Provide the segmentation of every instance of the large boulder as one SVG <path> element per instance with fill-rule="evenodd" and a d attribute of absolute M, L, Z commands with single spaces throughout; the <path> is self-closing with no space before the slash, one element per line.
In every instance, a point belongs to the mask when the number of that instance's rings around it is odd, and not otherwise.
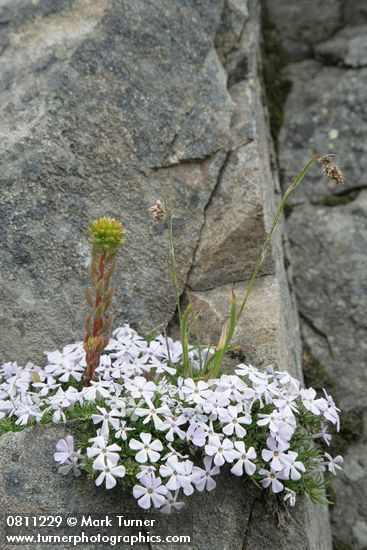
<path fill-rule="evenodd" d="M 111 214 L 126 223 L 127 241 L 117 279 L 116 322 L 128 321 L 140 329 L 147 330 L 170 319 L 175 309 L 175 298 L 170 280 L 166 232 L 152 222 L 146 210 L 164 193 L 173 198 L 179 286 L 183 290 L 204 219 L 203 211 L 209 200 L 229 148 L 231 115 L 235 107 L 226 86 L 227 76 L 213 43 L 220 25 L 223 2 L 180 3 L 166 0 L 133 2 L 53 1 L 11 1 L 1 3 L 0 16 L 5 44 L 0 61 L 3 76 L 1 95 L 2 188 L 1 209 L 3 236 L 1 243 L 2 310 L 0 324 L 3 336 L 1 350 L 3 358 L 40 360 L 43 351 L 82 336 L 82 321 L 85 309 L 81 290 L 86 281 L 87 244 L 86 229 L 93 218 Z"/>
<path fill-rule="evenodd" d="M 82 336 L 83 299 L 81 289 L 86 280 L 88 253 L 85 231 L 92 218 L 110 214 L 126 222 L 128 236 L 117 279 L 116 326 L 126 320 L 141 332 L 171 320 L 175 311 L 175 298 L 168 267 L 169 262 L 165 226 L 154 224 L 146 211 L 165 191 L 174 204 L 174 228 L 180 292 L 188 285 L 197 304 L 205 309 L 204 332 L 215 335 L 228 312 L 231 283 L 238 282 L 238 296 L 244 291 L 270 223 L 279 192 L 268 133 L 258 61 L 260 16 L 258 2 L 241 0 L 173 0 L 101 1 L 7 0 L 0 7 L 3 82 L 1 114 L 3 147 L 1 212 L 3 233 L 0 263 L 2 281 L 1 348 L 3 359 L 41 360 L 43 349 L 58 347 Z M 215 550 L 283 548 L 319 550 L 331 548 L 327 508 L 316 507 L 303 498 L 281 528 L 261 493 L 231 477 L 223 477 L 215 492 L 190 499 L 194 520 L 194 548 Z M 8 433 L 0 439 L 0 471 L 4 480 L 2 501 L 6 510 L 43 511 L 132 510 L 131 499 L 117 491 L 108 494 L 83 477 L 75 481 L 58 475 L 52 459 L 56 441 L 70 429 L 62 426 L 40 426 L 17 433 Z M 268 255 L 245 318 L 237 330 L 236 341 L 246 344 L 245 358 L 262 366 L 275 362 L 301 377 L 297 315 L 287 282 L 282 237 L 278 234 Z"/>
<path fill-rule="evenodd" d="M 193 549 L 233 550 L 238 549 L 259 550 L 277 548 L 290 548 L 297 550 L 329 550 L 323 522 L 325 518 L 306 500 L 300 503 L 291 519 L 283 516 L 284 523 L 280 529 L 277 516 L 256 487 L 241 483 L 232 475 L 222 475 L 216 490 L 211 493 L 198 493 L 187 499 L 190 514 L 176 513 L 170 520 L 169 534 L 179 535 L 190 532 L 193 526 Z M 52 460 L 52 454 L 58 439 L 71 431 L 71 427 L 55 426 L 40 426 L 16 433 L 9 433 L 0 438 L 0 455 L 8 459 L 0 461 L 0 474 L 3 481 L 0 490 L 1 503 L 8 514 L 19 512 L 37 514 L 59 514 L 63 515 L 82 514 L 139 514 L 132 497 L 117 488 L 109 492 L 83 477 L 74 479 L 72 475 L 66 477 L 59 474 Z M 143 550 L 150 548 L 157 550 L 164 548 L 175 549 L 177 545 L 151 543 L 138 546 Z M 26 550 L 43 546 L 21 545 Z M 4 540 L 4 524 L 2 523 L 0 537 Z M 17 547 L 9 545 L 9 549 Z"/>

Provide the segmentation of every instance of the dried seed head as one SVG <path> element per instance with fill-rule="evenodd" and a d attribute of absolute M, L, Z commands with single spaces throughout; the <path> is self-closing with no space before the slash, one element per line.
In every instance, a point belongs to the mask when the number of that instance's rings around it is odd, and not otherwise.
<path fill-rule="evenodd" d="M 344 183 L 344 178 L 343 174 L 341 170 L 338 166 L 331 164 L 326 164 L 328 165 L 324 165 L 323 170 L 324 175 L 328 177 L 332 182 L 338 185 Z"/>
<path fill-rule="evenodd" d="M 160 223 L 164 222 L 166 218 L 166 212 L 162 202 L 159 198 L 155 204 L 155 205 L 149 208 L 149 212 L 150 212 L 154 220 Z"/>
<path fill-rule="evenodd" d="M 320 156 L 318 159 L 322 165 L 323 169 L 323 174 L 331 180 L 335 184 L 339 185 L 344 183 L 344 178 L 341 168 L 332 163 L 332 157 L 328 154 L 329 155 Z"/>
<path fill-rule="evenodd" d="M 326 164 L 330 164 L 332 160 L 332 155 L 328 154 L 318 157 L 319 162 L 320 162 L 325 165 Z"/>

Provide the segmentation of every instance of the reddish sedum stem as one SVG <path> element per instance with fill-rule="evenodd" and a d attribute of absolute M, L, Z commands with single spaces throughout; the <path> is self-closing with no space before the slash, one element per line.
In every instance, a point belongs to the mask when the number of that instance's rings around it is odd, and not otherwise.
<path fill-rule="evenodd" d="M 91 314 L 85 318 L 86 332 L 84 339 L 84 346 L 87 366 L 84 378 L 85 385 L 89 385 L 98 366 L 102 352 L 109 342 L 109 332 L 112 322 L 112 316 L 108 314 L 114 292 L 110 282 L 116 269 L 116 259 L 118 248 L 123 245 L 125 232 L 122 225 L 112 218 L 103 217 L 93 222 L 89 232 L 91 236 L 90 243 L 92 247 L 91 252 L 91 262 L 89 270 L 92 292 L 89 288 L 85 288 L 85 297 L 92 310 Z"/>

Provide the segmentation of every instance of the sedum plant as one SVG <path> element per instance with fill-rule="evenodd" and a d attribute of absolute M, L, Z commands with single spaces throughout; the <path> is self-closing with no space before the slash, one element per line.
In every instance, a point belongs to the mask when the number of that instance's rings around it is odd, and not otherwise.
<path fill-rule="evenodd" d="M 196 491 L 213 491 L 217 477 L 225 467 L 243 481 L 249 480 L 294 507 L 298 494 L 308 493 L 313 501 L 326 504 L 324 472 L 337 473 L 343 461 L 341 455 L 334 458 L 320 445 L 329 446 L 332 436 L 328 429 L 339 431 L 339 410 L 329 394 L 317 395 L 313 388 L 304 389 L 296 379 L 272 366 L 262 371 L 251 365 L 238 364 L 233 374 L 220 374 L 223 356 L 232 346 L 231 341 L 285 205 L 290 195 L 301 182 L 311 165 L 318 161 L 322 164 L 323 172 L 336 183 L 342 183 L 342 174 L 328 155 L 323 157 L 314 156 L 290 185 L 279 206 L 246 291 L 240 303 L 232 292 L 229 317 L 224 323 L 219 344 L 206 349 L 197 342 L 193 346 L 189 341 L 189 323 L 197 325 L 191 302 L 184 312 L 177 304 L 182 340 L 175 341 L 163 334 L 143 338 L 127 325 L 114 330 L 110 338 L 111 316 L 109 311 L 113 294 L 111 282 L 116 266 L 117 253 L 124 241 L 125 230 L 115 219 L 103 218 L 93 223 L 89 232 L 92 255 L 90 270 L 91 290 L 86 290 L 86 297 L 92 311 L 86 320 L 85 341 L 66 346 L 62 352 L 46 352 L 47 364 L 44 368 L 29 363 L 23 368 L 12 362 L 0 366 L 0 431 L 17 430 L 36 423 L 77 421 L 73 434 L 58 442 L 54 458 L 61 474 L 86 472 L 96 483 L 110 489 L 118 485 L 131 491 L 142 509 L 155 508 L 167 513 L 185 506 L 180 497 L 188 497 Z M 172 232 L 171 204 L 165 199 L 152 207 L 151 213 L 159 223 L 167 219 L 173 279 L 178 300 L 179 296 Z"/>
<path fill-rule="evenodd" d="M 93 222 L 89 229 L 91 250 L 91 261 L 89 271 L 89 275 L 92 291 L 85 287 L 85 297 L 92 310 L 92 314 L 85 318 L 86 333 L 84 339 L 84 348 L 86 355 L 87 368 L 84 377 L 85 384 L 89 385 L 98 366 L 102 352 L 109 342 L 109 333 L 112 323 L 112 315 L 108 315 L 114 292 L 111 282 L 116 269 L 116 258 L 118 250 L 124 243 L 125 230 L 122 225 L 113 218 L 102 217 Z"/>

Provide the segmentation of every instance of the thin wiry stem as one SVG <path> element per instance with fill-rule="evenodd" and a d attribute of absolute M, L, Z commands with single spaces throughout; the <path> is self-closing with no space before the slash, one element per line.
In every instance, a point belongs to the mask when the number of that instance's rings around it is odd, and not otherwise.
<path fill-rule="evenodd" d="M 312 164 L 319 158 L 315 154 L 306 164 L 289 186 L 284 194 L 274 217 L 271 228 L 264 243 L 246 291 L 237 316 L 237 322 L 238 322 L 246 305 L 248 299 L 262 264 L 264 260 L 271 241 L 272 236 L 276 228 L 282 214 L 285 206 L 291 194 L 302 181 Z"/>
<path fill-rule="evenodd" d="M 235 322 L 231 323 L 228 330 L 224 345 L 213 354 L 207 365 L 209 371 L 212 376 L 218 376 L 225 352 L 228 350 L 237 325 L 241 317 L 250 295 L 262 264 L 263 264 L 267 251 L 270 245 L 271 239 L 280 219 L 286 204 L 291 194 L 302 181 L 309 169 L 319 157 L 315 154 L 306 164 L 289 186 L 284 194 L 275 214 L 270 230 L 266 238 L 256 263 L 255 267 L 241 303 L 240 307 L 235 317 Z"/>
<path fill-rule="evenodd" d="M 172 199 L 170 195 L 169 204 L 169 208 L 168 205 L 166 196 L 164 193 L 163 199 L 165 211 L 167 212 L 168 218 L 168 227 L 169 249 L 170 256 L 172 275 L 173 283 L 175 291 L 177 310 L 180 325 L 182 320 L 182 315 L 180 301 L 180 294 L 177 277 L 177 271 L 174 246 L 173 229 Z"/>

